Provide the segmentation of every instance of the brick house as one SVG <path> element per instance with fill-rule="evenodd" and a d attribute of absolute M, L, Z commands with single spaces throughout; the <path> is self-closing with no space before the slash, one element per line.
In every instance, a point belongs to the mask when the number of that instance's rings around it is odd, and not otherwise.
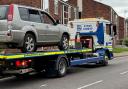
<path fill-rule="evenodd" d="M 28 6 L 39 7 L 40 9 L 41 5 L 41 0 L 0 0 L 0 5 L 4 5 L 13 3 L 16 4 L 24 5 Z"/>
<path fill-rule="evenodd" d="M 73 6 L 62 0 L 47 0 L 48 4 L 47 7 L 48 5 L 48 12 L 56 19 L 61 20 L 59 21 L 63 24 L 67 24 L 68 21 L 71 20 L 78 18 L 78 12 L 77 14 L 78 10 L 77 12 L 78 8 Z"/>
<path fill-rule="evenodd" d="M 125 23 L 126 25 L 125 20 L 125 18 L 121 17 L 119 17 L 119 37 L 120 41 L 119 39 L 120 45 L 122 43 L 123 39 L 127 37 L 127 30 L 123 30 L 126 29 Z"/>
<path fill-rule="evenodd" d="M 128 36 L 128 19 L 126 19 L 125 22 L 126 34 L 126 39 Z"/>

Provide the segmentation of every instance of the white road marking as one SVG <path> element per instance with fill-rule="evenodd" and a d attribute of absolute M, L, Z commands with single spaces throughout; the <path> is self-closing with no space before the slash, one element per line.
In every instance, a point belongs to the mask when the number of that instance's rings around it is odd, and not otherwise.
<path fill-rule="evenodd" d="M 123 75 L 125 74 L 128 73 L 128 71 L 126 71 L 119 74 Z"/>
<path fill-rule="evenodd" d="M 39 87 L 46 87 L 47 85 L 48 84 L 44 84 Z"/>
<path fill-rule="evenodd" d="M 77 88 L 78 89 L 83 89 L 90 86 L 103 82 L 103 80 L 99 80 L 101 81 L 97 81 L 93 83 L 87 85 Z"/>

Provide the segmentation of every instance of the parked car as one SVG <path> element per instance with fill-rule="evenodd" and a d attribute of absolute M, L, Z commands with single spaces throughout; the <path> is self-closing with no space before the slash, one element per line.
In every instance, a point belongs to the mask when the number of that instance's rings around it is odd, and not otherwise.
<path fill-rule="evenodd" d="M 69 44 L 69 34 L 66 26 L 59 24 L 52 18 L 49 14 L 42 10 L 37 8 L 25 6 L 13 4 L 9 5 L 0 5 L 0 48 L 21 48 L 22 52 L 32 52 L 36 51 L 37 47 L 46 46 L 51 46 L 56 45 L 58 46 L 60 50 L 64 50 L 68 49 Z"/>

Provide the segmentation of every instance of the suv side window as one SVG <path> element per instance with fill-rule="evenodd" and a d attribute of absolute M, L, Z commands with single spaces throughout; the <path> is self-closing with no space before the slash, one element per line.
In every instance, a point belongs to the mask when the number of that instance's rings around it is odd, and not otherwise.
<path fill-rule="evenodd" d="M 41 15 L 43 23 L 47 24 L 51 24 L 54 25 L 55 23 L 53 19 L 46 13 L 45 12 L 41 12 Z"/>
<path fill-rule="evenodd" d="M 19 6 L 19 10 L 20 16 L 22 20 L 29 21 L 28 9 L 20 7 Z"/>
<path fill-rule="evenodd" d="M 39 12 L 40 11 L 34 10 L 29 9 L 29 20 L 33 22 L 36 22 L 41 23 L 42 22 L 41 19 Z"/>

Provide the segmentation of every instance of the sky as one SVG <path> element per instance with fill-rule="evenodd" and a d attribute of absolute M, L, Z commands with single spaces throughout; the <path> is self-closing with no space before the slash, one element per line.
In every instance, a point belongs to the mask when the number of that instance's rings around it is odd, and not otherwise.
<path fill-rule="evenodd" d="M 96 0 L 94 1 L 98 1 L 111 6 L 118 14 L 119 15 L 123 17 L 128 18 L 128 0 Z"/>

